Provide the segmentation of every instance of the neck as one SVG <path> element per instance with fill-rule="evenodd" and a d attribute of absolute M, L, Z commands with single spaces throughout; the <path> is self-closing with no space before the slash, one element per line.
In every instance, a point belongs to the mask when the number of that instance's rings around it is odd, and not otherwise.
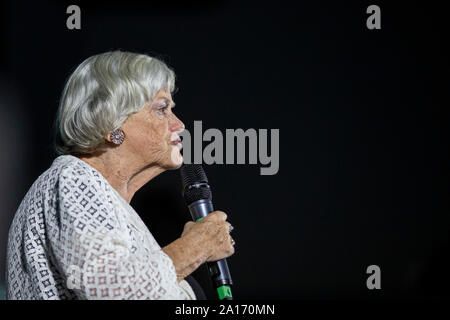
<path fill-rule="evenodd" d="M 101 173 L 102 175 L 119 194 L 129 203 L 130 203 L 136 191 L 152 179 L 161 173 L 166 170 L 156 165 L 148 165 L 137 159 L 131 160 L 127 157 L 123 157 L 111 151 L 107 151 L 101 154 L 87 155 L 79 156 L 79 158 L 87 163 Z"/>

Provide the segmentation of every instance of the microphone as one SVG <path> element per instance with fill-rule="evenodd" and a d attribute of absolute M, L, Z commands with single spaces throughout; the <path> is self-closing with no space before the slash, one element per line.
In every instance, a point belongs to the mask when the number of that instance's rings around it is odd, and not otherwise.
<path fill-rule="evenodd" d="M 189 209 L 193 221 L 197 222 L 201 220 L 214 210 L 212 202 L 212 195 L 208 180 L 202 166 L 197 164 L 183 164 L 180 170 L 182 185 L 182 194 Z M 233 284 L 232 280 L 226 259 L 222 259 L 220 260 L 206 263 L 208 271 L 214 286 L 217 291 L 220 300 L 233 300 L 230 286 Z"/>

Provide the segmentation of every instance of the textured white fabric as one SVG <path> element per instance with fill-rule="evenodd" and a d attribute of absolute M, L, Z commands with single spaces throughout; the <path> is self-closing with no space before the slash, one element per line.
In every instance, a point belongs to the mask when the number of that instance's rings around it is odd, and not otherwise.
<path fill-rule="evenodd" d="M 134 209 L 123 199 L 99 172 L 80 159 L 68 154 L 55 159 L 51 167 L 36 180 L 19 206 L 10 228 L 7 252 L 7 299 L 195 299 L 195 295 L 188 283 L 184 280 L 178 284 L 173 262 L 163 251 Z"/>

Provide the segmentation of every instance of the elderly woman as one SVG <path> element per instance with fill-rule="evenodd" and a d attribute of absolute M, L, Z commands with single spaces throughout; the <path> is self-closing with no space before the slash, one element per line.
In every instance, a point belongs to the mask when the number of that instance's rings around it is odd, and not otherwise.
<path fill-rule="evenodd" d="M 93 56 L 84 61 L 71 75 L 64 88 L 56 119 L 56 149 L 59 154 L 50 167 L 33 184 L 18 208 L 10 229 L 7 253 L 7 299 L 196 299 L 195 294 L 185 278 L 204 262 L 226 258 L 234 253 L 233 241 L 229 234 L 231 226 L 226 220 L 226 214 L 220 211 L 214 212 L 198 223 L 188 222 L 179 238 L 162 249 L 133 208 L 129 204 L 135 192 L 153 178 L 166 170 L 178 169 L 182 163 L 180 133 L 185 126 L 173 113 L 174 104 L 171 94 L 174 88 L 174 73 L 160 60 L 145 55 L 116 51 Z"/>

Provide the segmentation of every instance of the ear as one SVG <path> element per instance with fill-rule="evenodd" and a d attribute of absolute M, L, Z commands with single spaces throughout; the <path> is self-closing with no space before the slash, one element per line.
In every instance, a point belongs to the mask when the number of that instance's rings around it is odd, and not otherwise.
<path fill-rule="evenodd" d="M 106 133 L 104 135 L 104 139 L 108 142 L 112 143 L 111 134 L 111 132 Z"/>

